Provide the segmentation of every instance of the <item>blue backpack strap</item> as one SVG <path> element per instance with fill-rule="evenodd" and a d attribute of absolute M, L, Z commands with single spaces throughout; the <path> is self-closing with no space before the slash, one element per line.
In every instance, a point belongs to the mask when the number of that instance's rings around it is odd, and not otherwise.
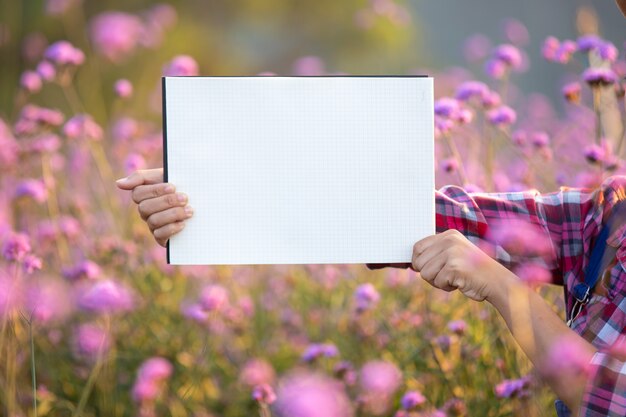
<path fill-rule="evenodd" d="M 597 237 L 588 263 L 584 273 L 584 281 L 575 285 L 572 290 L 572 294 L 575 299 L 574 305 L 568 315 L 568 326 L 573 321 L 580 312 L 585 304 L 589 302 L 593 289 L 598 281 L 605 267 L 610 260 L 608 255 L 612 255 L 612 251 L 606 252 L 607 240 L 611 234 L 626 221 L 626 200 L 622 200 L 614 206 L 611 213 Z"/>

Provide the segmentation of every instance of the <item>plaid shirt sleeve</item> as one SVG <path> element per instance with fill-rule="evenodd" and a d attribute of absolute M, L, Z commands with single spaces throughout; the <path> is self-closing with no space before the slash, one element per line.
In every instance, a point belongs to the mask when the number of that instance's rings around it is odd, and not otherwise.
<path fill-rule="evenodd" d="M 606 416 L 619 417 L 626 416 L 626 363 L 617 359 L 607 353 L 597 352 L 591 360 L 591 377 L 588 382 L 582 401 L 579 416 L 582 417 L 602 417 Z"/>
<path fill-rule="evenodd" d="M 538 259 L 552 274 L 552 283 L 562 284 L 562 275 L 559 265 L 562 243 L 562 237 L 565 191 L 546 194 L 541 194 L 535 190 L 506 193 L 469 193 L 457 186 L 446 186 L 436 192 L 436 229 L 438 233 L 448 229 L 457 229 L 475 244 L 487 241 L 496 242 L 490 238 L 490 231 L 504 222 L 510 220 L 526 223 L 539 233 L 544 243 L 551 247 L 550 256 Z M 495 259 L 510 270 L 524 259 L 516 257 L 496 244 L 495 249 Z"/>

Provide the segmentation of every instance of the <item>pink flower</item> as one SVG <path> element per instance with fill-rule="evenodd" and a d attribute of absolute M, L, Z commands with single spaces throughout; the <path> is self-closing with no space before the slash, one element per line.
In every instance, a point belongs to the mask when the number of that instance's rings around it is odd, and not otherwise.
<path fill-rule="evenodd" d="M 31 251 L 31 247 L 29 238 L 25 233 L 20 233 L 10 232 L 5 238 L 2 251 L 3 256 L 6 260 L 11 261 L 19 261 L 23 260 L 26 255 Z"/>
<path fill-rule="evenodd" d="M 119 63 L 133 53 L 138 44 L 140 36 L 144 29 L 142 22 L 137 16 L 128 13 L 113 11 L 101 13 L 91 20 L 89 31 L 91 40 L 97 52 L 106 58 L 113 62 Z"/>
<path fill-rule="evenodd" d="M 245 363 L 241 372 L 239 379 L 243 384 L 252 387 L 259 385 L 266 384 L 270 385 L 273 384 L 276 376 L 272 365 L 264 359 L 252 359 Z"/>
<path fill-rule="evenodd" d="M 441 169 L 448 173 L 452 173 L 456 171 L 458 169 L 459 165 L 459 164 L 456 158 L 447 158 L 443 160 L 442 160 L 440 164 Z"/>
<path fill-rule="evenodd" d="M 604 41 L 599 45 L 597 49 L 599 57 L 604 60 L 608 62 L 615 62 L 619 56 L 619 52 L 615 45 L 608 41 Z"/>
<path fill-rule="evenodd" d="M 495 221 L 491 223 L 487 238 L 491 242 L 499 245 L 511 255 L 523 257 L 539 256 L 545 259 L 549 260 L 554 258 L 552 244 L 547 231 L 538 225 L 521 218 L 511 218 L 504 221 Z"/>
<path fill-rule="evenodd" d="M 45 58 L 57 66 L 62 66 L 69 65 L 78 66 L 82 64 L 85 58 L 84 54 L 80 49 L 76 48 L 70 43 L 67 41 L 57 41 L 47 48 L 44 54 Z"/>
<path fill-rule="evenodd" d="M 481 60 L 485 58 L 489 53 L 492 47 L 491 41 L 485 35 L 479 34 L 475 34 L 465 39 L 463 46 L 463 52 L 465 59 L 469 62 L 476 62 Z"/>
<path fill-rule="evenodd" d="M 457 115 L 460 110 L 460 104 L 458 100 L 451 98 L 447 97 L 443 97 L 435 101 L 434 107 L 434 111 L 436 115 L 444 117 L 451 118 Z"/>
<path fill-rule="evenodd" d="M 320 374 L 310 373 L 296 373 L 288 376 L 282 380 L 277 393 L 277 397 L 274 407 L 277 417 L 354 417 L 354 412 L 343 386 L 340 382 Z"/>
<path fill-rule="evenodd" d="M 0 269 L 0 319 L 3 319 L 11 315 L 19 309 L 23 308 L 24 297 L 22 285 L 20 280 L 16 280 L 6 275 L 4 271 Z"/>
<path fill-rule="evenodd" d="M 41 90 L 43 84 L 42 80 L 40 76 L 37 72 L 28 70 L 23 72 L 20 78 L 20 86 L 29 93 L 35 93 Z"/>
<path fill-rule="evenodd" d="M 356 303 L 357 311 L 362 312 L 371 309 L 378 303 L 380 299 L 380 295 L 374 286 L 370 283 L 366 283 L 361 285 L 357 287 L 354 294 L 354 298 Z"/>
<path fill-rule="evenodd" d="M 146 167 L 146 162 L 144 158 L 140 154 L 134 153 L 130 153 L 126 158 L 124 162 L 124 167 L 127 175 L 129 175 L 133 172 Z"/>
<path fill-rule="evenodd" d="M 534 146 L 538 148 L 542 148 L 548 146 L 550 142 L 550 140 L 549 135 L 545 132 L 534 132 L 531 136 L 531 141 Z"/>
<path fill-rule="evenodd" d="M 383 361 L 369 361 L 361 369 L 359 373 L 359 385 L 360 399 L 366 411 L 374 415 L 383 415 L 388 411 L 392 404 L 393 397 L 400 386 L 402 381 L 402 375 L 397 366 L 389 362 Z"/>
<path fill-rule="evenodd" d="M 507 65 L 504 61 L 497 59 L 492 58 L 486 62 L 485 66 L 485 70 L 486 74 L 492 78 L 497 79 L 502 79 L 507 71 Z"/>
<path fill-rule="evenodd" d="M 527 28 L 520 20 L 510 18 L 506 19 L 502 22 L 502 30 L 506 39 L 510 42 L 516 45 L 527 45 L 529 41 L 529 33 Z"/>
<path fill-rule="evenodd" d="M 54 127 L 60 126 L 63 123 L 64 117 L 60 111 L 41 107 L 31 104 L 27 104 L 21 110 L 19 118 L 15 125 L 14 130 L 17 135 L 27 135 L 37 133 L 41 128 Z"/>
<path fill-rule="evenodd" d="M 502 44 L 497 47 L 494 52 L 494 58 L 502 62 L 508 66 L 513 69 L 519 69 L 522 64 L 522 55 L 520 51 L 516 46 L 509 44 Z"/>
<path fill-rule="evenodd" d="M 115 82 L 114 87 L 114 91 L 117 97 L 124 99 L 131 97 L 133 92 L 133 86 L 129 80 L 125 79 L 120 79 Z"/>
<path fill-rule="evenodd" d="M 198 66 L 197 62 L 190 56 L 186 55 L 178 55 L 171 61 L 164 66 L 163 71 L 163 76 L 195 76 L 199 74 Z"/>
<path fill-rule="evenodd" d="M 227 290 L 223 287 L 219 285 L 208 285 L 202 289 L 200 294 L 199 301 L 205 310 L 210 312 L 213 311 L 220 311 L 228 305 L 229 299 Z"/>
<path fill-rule="evenodd" d="M 274 391 L 270 385 L 266 384 L 261 384 L 255 386 L 252 393 L 252 398 L 259 403 L 266 404 L 271 404 L 275 402 L 277 397 Z"/>
<path fill-rule="evenodd" d="M 26 197 L 32 198 L 34 200 L 39 203 L 43 203 L 47 200 L 48 192 L 44 183 L 43 180 L 37 179 L 27 179 L 23 180 L 17 185 L 15 193 L 15 198 Z"/>
<path fill-rule="evenodd" d="M 557 51 L 560 45 L 560 41 L 556 38 L 551 35 L 544 40 L 542 48 L 542 54 L 545 59 L 549 61 L 555 61 Z"/>
<path fill-rule="evenodd" d="M 578 49 L 582 52 L 588 52 L 597 48 L 603 43 L 602 39 L 596 35 L 590 34 L 592 35 L 585 35 L 581 36 L 577 39 L 577 43 Z"/>
<path fill-rule="evenodd" d="M 42 266 L 42 259 L 32 254 L 28 254 L 24 257 L 23 262 L 23 268 L 26 274 L 31 274 L 37 270 L 41 270 Z"/>
<path fill-rule="evenodd" d="M 324 63 L 322 59 L 316 56 L 303 56 L 295 61 L 293 65 L 293 74 L 301 76 L 312 76 L 323 75 L 325 72 L 325 67 Z"/>
<path fill-rule="evenodd" d="M 161 381 L 170 378 L 173 372 L 173 367 L 171 363 L 166 359 L 161 357 L 152 357 L 143 362 L 138 372 L 138 379 L 146 380 Z"/>
<path fill-rule="evenodd" d="M 102 128 L 96 123 L 90 115 L 86 114 L 78 114 L 67 121 L 63 128 L 63 133 L 70 139 L 99 140 L 101 140 L 103 136 Z"/>
<path fill-rule="evenodd" d="M 138 134 L 139 128 L 137 121 L 129 117 L 122 117 L 115 122 L 111 129 L 113 139 L 117 141 L 126 142 Z"/>
<path fill-rule="evenodd" d="M 26 293 L 26 304 L 27 316 L 32 317 L 33 320 L 43 325 L 63 320 L 70 314 L 73 308 L 73 300 L 69 297 L 70 291 L 63 283 L 47 279 L 34 282 L 32 282 Z"/>
<path fill-rule="evenodd" d="M 553 60 L 558 63 L 564 64 L 568 63 L 571 59 L 572 55 L 577 51 L 577 47 L 576 43 L 570 40 L 564 40 L 557 49 Z"/>
<path fill-rule="evenodd" d="M 78 302 L 79 307 L 87 311 L 98 313 L 114 313 L 132 310 L 134 307 L 134 302 L 132 293 L 127 287 L 120 283 L 111 279 L 107 279 L 94 282 L 84 286 L 79 293 Z"/>
<path fill-rule="evenodd" d="M 523 281 L 527 283 L 534 284 L 544 284 L 552 282 L 552 274 L 545 267 L 533 262 L 526 262 L 521 265 L 515 268 L 514 273 Z"/>
<path fill-rule="evenodd" d="M 96 324 L 88 323 L 79 326 L 74 333 L 74 345 L 76 353 L 80 356 L 93 360 L 106 353 L 110 349 L 111 341 L 108 332 Z"/>
<path fill-rule="evenodd" d="M 357 380 L 357 375 L 355 371 L 354 367 L 351 362 L 347 361 L 340 361 L 334 365 L 333 370 L 333 375 L 337 378 L 345 383 L 346 385 L 351 386 L 355 384 Z"/>
<path fill-rule="evenodd" d="M 577 336 L 569 336 L 558 339 L 554 342 L 550 348 L 546 359 L 540 369 L 541 373 L 547 376 L 562 374 L 565 369 L 570 372 L 587 374 L 591 369 L 590 363 L 592 354 L 586 351 Z"/>

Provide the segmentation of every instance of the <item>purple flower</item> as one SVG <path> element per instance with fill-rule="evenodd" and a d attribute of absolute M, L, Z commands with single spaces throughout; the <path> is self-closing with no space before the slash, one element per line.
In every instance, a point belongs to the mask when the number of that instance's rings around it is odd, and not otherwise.
<path fill-rule="evenodd" d="M 507 106 L 501 106 L 491 110 L 487 114 L 487 118 L 490 123 L 496 126 L 508 126 L 513 124 L 516 122 L 517 116 L 514 110 Z"/>
<path fill-rule="evenodd" d="M 276 402 L 273 404 L 277 417 L 354 417 L 354 411 L 342 384 L 338 381 L 317 373 L 294 373 L 283 379 L 279 386 Z"/>
<path fill-rule="evenodd" d="M 274 383 L 276 377 L 274 369 L 270 363 L 263 359 L 251 359 L 244 365 L 239 378 L 240 382 L 247 386 L 252 387 L 259 385 L 266 384 L 270 385 Z"/>
<path fill-rule="evenodd" d="M 405 393 L 401 400 L 401 405 L 403 409 L 408 410 L 413 410 L 426 402 L 426 398 L 419 391 L 413 390 L 414 391 L 409 391 Z"/>
<path fill-rule="evenodd" d="M 554 61 L 559 63 L 564 64 L 568 63 L 571 59 L 572 55 L 576 52 L 578 47 L 576 43 L 570 40 L 564 40 L 561 44 L 556 51 L 554 57 Z"/>
<path fill-rule="evenodd" d="M 133 296 L 130 290 L 122 284 L 112 279 L 96 281 L 85 286 L 79 294 L 78 301 L 79 307 L 87 311 L 99 313 L 114 313 L 132 310 L 134 306 Z"/>
<path fill-rule="evenodd" d="M 599 45 L 597 49 L 599 57 L 604 60 L 610 62 L 615 62 L 619 54 L 619 51 L 613 43 L 605 41 Z"/>
<path fill-rule="evenodd" d="M 27 104 L 21 110 L 19 118 L 15 125 L 14 130 L 17 135 L 27 135 L 35 133 L 40 129 L 44 127 L 55 127 L 59 126 L 63 123 L 64 117 L 60 111 L 36 106 L 37 105 Z"/>
<path fill-rule="evenodd" d="M 481 99 L 490 91 L 486 84 L 478 81 L 468 81 L 463 83 L 457 88 L 455 96 L 458 100 L 464 101 L 468 101 L 474 97 Z"/>
<path fill-rule="evenodd" d="M 71 268 L 65 269 L 63 272 L 64 277 L 72 281 L 78 281 L 76 280 L 86 279 L 93 280 L 99 278 L 101 275 L 101 268 L 94 262 L 89 260 L 85 260 L 78 263 Z"/>
<path fill-rule="evenodd" d="M 29 93 L 35 93 L 41 90 L 43 83 L 41 78 L 39 74 L 34 71 L 28 70 L 23 72 L 20 78 L 20 86 Z"/>
<path fill-rule="evenodd" d="M 202 289 L 199 298 L 199 302 L 205 310 L 210 312 L 215 311 L 220 311 L 228 305 L 229 299 L 227 290 L 223 287 L 219 285 L 208 285 Z"/>
<path fill-rule="evenodd" d="M 355 291 L 354 296 L 358 312 L 362 312 L 368 310 L 372 308 L 378 303 L 380 299 L 380 295 L 374 286 L 370 283 L 360 285 Z"/>
<path fill-rule="evenodd" d="M 357 379 L 357 375 L 355 371 L 354 366 L 348 361 L 342 361 L 335 364 L 333 368 L 333 374 L 339 379 L 343 381 L 346 385 L 351 386 L 355 384 Z"/>
<path fill-rule="evenodd" d="M 504 380 L 496 386 L 494 390 L 497 397 L 500 398 L 507 398 L 522 397 L 528 394 L 527 390 L 530 384 L 530 380 L 527 376 L 523 378 L 514 380 Z"/>
<path fill-rule="evenodd" d="M 103 136 L 102 128 L 96 123 L 90 115 L 86 114 L 78 114 L 67 121 L 63 128 L 63 133 L 70 139 L 99 140 L 101 140 Z"/>
<path fill-rule="evenodd" d="M 338 350 L 334 344 L 330 343 L 324 344 L 310 344 L 302 355 L 302 360 L 306 362 L 311 362 L 323 356 L 326 357 L 335 357 L 339 354 Z"/>
<path fill-rule="evenodd" d="M 597 48 L 603 43 L 602 39 L 596 35 L 582 35 L 577 40 L 578 50 L 582 52 L 588 52 Z"/>
<path fill-rule="evenodd" d="M 314 56 L 304 56 L 296 60 L 293 65 L 293 74 L 301 76 L 312 76 L 323 75 L 325 72 L 325 67 L 324 63 L 320 57 Z"/>
<path fill-rule="evenodd" d="M 62 66 L 69 65 L 78 66 L 83 63 L 85 58 L 84 54 L 80 49 L 76 48 L 70 43 L 67 41 L 57 41 L 48 47 L 45 52 L 44 55 L 47 60 L 58 66 Z"/>
<path fill-rule="evenodd" d="M 531 141 L 534 146 L 538 148 L 542 148 L 548 146 L 550 142 L 549 135 L 545 132 L 534 132 L 531 136 Z"/>
<path fill-rule="evenodd" d="M 96 51 L 103 56 L 113 62 L 119 63 L 126 58 L 131 55 L 138 45 L 139 38 L 144 30 L 141 20 L 136 16 L 128 13 L 113 11 L 108 11 L 100 14 L 93 18 L 90 24 L 89 32 Z"/>
<path fill-rule="evenodd" d="M 275 402 L 277 397 L 274 391 L 270 385 L 266 384 L 261 384 L 255 386 L 252 392 L 252 398 L 259 403 L 264 404 L 271 404 Z"/>
<path fill-rule="evenodd" d="M 20 233 L 10 232 L 5 238 L 2 251 L 3 256 L 6 260 L 11 261 L 19 261 L 23 260 L 26 255 L 31 251 L 31 247 L 30 243 L 29 238 L 26 234 Z"/>
<path fill-rule="evenodd" d="M 467 323 L 463 320 L 456 320 L 448 323 L 448 329 L 454 333 L 458 335 L 462 335 L 466 333 L 467 327 Z"/>
<path fill-rule="evenodd" d="M 23 268 L 26 274 L 32 274 L 34 271 L 41 270 L 42 266 L 42 259 L 32 254 L 26 254 L 23 260 Z"/>
<path fill-rule="evenodd" d="M 85 357 L 91 360 L 95 360 L 109 350 L 111 345 L 111 341 L 108 332 L 101 327 L 95 324 L 88 323 L 80 325 L 75 331 L 74 336 L 74 348 L 78 356 Z"/>
<path fill-rule="evenodd" d="M 186 55 L 178 55 L 171 61 L 164 66 L 163 71 L 163 76 L 195 76 L 199 74 L 198 66 L 197 62 L 190 56 Z"/>
<path fill-rule="evenodd" d="M 488 109 L 494 108 L 495 107 L 501 105 L 501 98 L 499 94 L 497 92 L 493 91 L 487 91 L 483 96 L 481 100 L 481 105 L 482 103 L 483 108 Z"/>
<path fill-rule="evenodd" d="M 47 200 L 48 192 L 45 184 L 43 180 L 37 179 L 25 179 L 18 184 L 16 188 L 15 194 L 15 198 L 26 197 L 32 198 L 34 200 L 39 203 L 43 203 Z"/>
<path fill-rule="evenodd" d="M 45 153 L 53 153 L 60 149 L 61 145 L 61 141 L 59 137 L 55 134 L 51 133 L 45 133 L 38 136 L 29 142 L 23 141 L 22 144 L 22 152 L 31 152 L 40 154 Z"/>
<path fill-rule="evenodd" d="M 454 117 L 460 110 L 460 104 L 458 100 L 452 98 L 446 97 L 442 97 L 435 102 L 434 107 L 434 111 L 436 115 L 449 118 Z"/>
<path fill-rule="evenodd" d="M 494 58 L 504 63 L 511 68 L 515 69 L 519 69 L 522 64 L 522 55 L 520 51 L 516 46 L 509 44 L 502 44 L 497 47 L 494 52 Z"/>
<path fill-rule="evenodd" d="M 618 76 L 609 68 L 597 67 L 599 68 L 589 68 L 583 72 L 582 76 L 585 82 L 586 82 L 593 87 L 601 85 L 610 85 L 616 82 Z"/>
<path fill-rule="evenodd" d="M 132 96 L 133 90 L 133 85 L 129 80 L 125 79 L 120 79 L 115 82 L 114 87 L 114 91 L 117 97 L 124 99 L 128 98 Z"/>
<path fill-rule="evenodd" d="M 504 61 L 497 59 L 492 58 L 486 62 L 485 66 L 485 70 L 486 74 L 492 78 L 497 79 L 502 79 L 507 71 L 507 65 Z"/>

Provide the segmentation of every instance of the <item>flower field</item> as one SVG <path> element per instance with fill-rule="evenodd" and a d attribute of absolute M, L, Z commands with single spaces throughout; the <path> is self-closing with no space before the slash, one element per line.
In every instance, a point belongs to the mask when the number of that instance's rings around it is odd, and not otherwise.
<path fill-rule="evenodd" d="M 351 417 L 536 416 L 553 415 L 554 394 L 533 375 L 533 370 L 492 306 L 432 288 L 411 270 L 393 269 L 369 270 L 363 265 L 173 267 L 165 263 L 165 250 L 155 242 L 129 193 L 116 189 L 115 180 L 136 170 L 162 166 L 161 75 L 316 75 L 345 73 L 338 55 L 363 66 L 382 51 L 405 54 L 413 21 L 405 3 L 388 0 L 331 2 L 294 8 L 286 1 L 235 1 L 203 7 L 182 1 L 169 3 L 133 2 L 132 12 L 120 1 L 50 0 L 24 3 L 0 20 L 0 116 L 0 416 L 40 416 Z M 474 34 L 463 46 L 468 68 L 406 69 L 406 73 L 427 72 L 436 78 L 435 122 L 437 185 L 457 184 L 472 192 L 557 191 L 560 186 L 597 187 L 607 176 L 626 173 L 624 135 L 625 39 L 604 39 L 595 33 L 582 33 L 575 39 L 543 39 L 542 56 L 564 72 L 560 98 L 525 92 L 516 85 L 516 75 L 529 69 L 528 48 L 530 34 L 522 21 L 508 19 L 498 40 Z M 309 20 L 326 19 L 342 29 L 319 38 L 320 48 L 295 54 L 291 43 L 283 51 L 246 33 L 246 24 L 263 33 L 272 29 L 253 25 L 255 16 L 280 15 L 302 26 L 302 37 L 310 36 Z M 515 271 L 531 286 L 548 280 L 547 271 L 530 267 Z M 562 289 L 546 286 L 537 289 L 563 314 Z M 229 51 L 219 48 L 219 39 L 246 45 Z M 204 28 L 195 13 L 210 13 L 213 24 Z M 507 237 L 523 244 L 536 244 L 532 237 L 514 235 Z M 370 52 L 355 51 L 354 44 L 369 45 Z M 235 32 L 225 26 L 229 19 L 240 24 Z M 252 54 L 259 47 L 267 56 Z"/>

